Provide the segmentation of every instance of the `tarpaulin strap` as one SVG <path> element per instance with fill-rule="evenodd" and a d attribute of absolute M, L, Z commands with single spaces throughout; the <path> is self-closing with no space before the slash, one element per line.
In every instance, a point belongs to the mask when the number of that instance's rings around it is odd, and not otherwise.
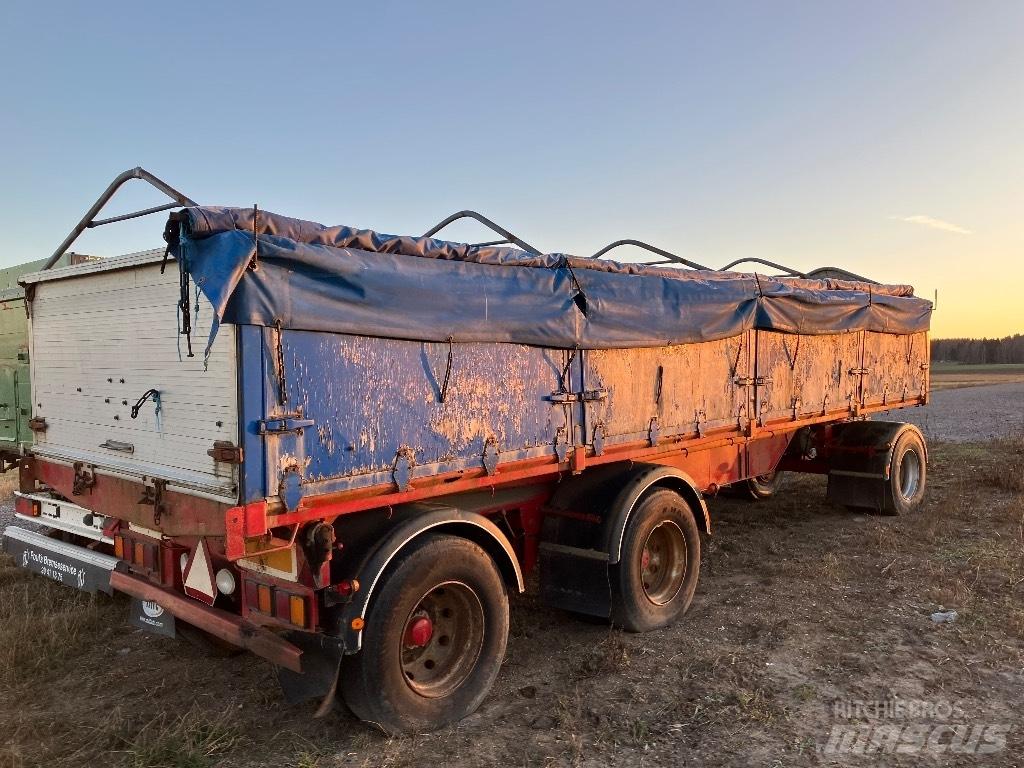
<path fill-rule="evenodd" d="M 561 263 L 569 272 L 575 293 L 572 298 L 574 303 L 585 317 L 587 313 L 587 298 L 585 293 L 582 288 L 567 256 L 563 256 Z"/>
<path fill-rule="evenodd" d="M 783 341 L 783 345 L 784 351 L 789 362 L 790 371 L 795 370 L 797 359 L 799 354 L 802 335 L 797 334 L 794 352 L 790 355 L 789 349 L 784 338 Z"/>
<path fill-rule="evenodd" d="M 187 357 L 194 357 L 191 340 L 192 322 L 191 310 L 189 273 L 186 267 L 184 258 L 179 261 L 180 273 L 180 295 L 178 305 L 181 316 L 181 326 L 179 331 L 179 335 L 185 335 L 187 340 Z"/>
<path fill-rule="evenodd" d="M 259 213 L 257 204 L 253 204 L 253 229 L 254 253 L 249 265 L 249 268 L 253 271 L 257 271 L 259 267 L 259 242 L 258 235 Z"/>
<path fill-rule="evenodd" d="M 453 337 L 449 336 L 447 340 L 448 346 L 448 351 L 447 364 L 444 379 L 439 394 L 439 402 L 444 403 L 446 399 L 453 365 Z"/>
<path fill-rule="evenodd" d="M 283 347 L 283 327 L 281 319 L 277 318 L 275 321 L 276 333 L 276 352 L 278 371 L 279 395 L 279 400 L 282 405 L 288 403 L 288 395 L 286 382 L 285 361 L 285 357 Z"/>
<path fill-rule="evenodd" d="M 730 371 L 730 377 L 735 377 L 737 373 L 740 359 L 744 345 L 745 334 L 738 337 L 739 341 L 735 360 Z"/>
<path fill-rule="evenodd" d="M 579 351 L 579 346 L 574 346 L 568 359 L 560 374 L 560 391 L 564 393 L 570 392 L 571 381 L 568 385 L 566 379 L 570 372 L 571 367 Z"/>

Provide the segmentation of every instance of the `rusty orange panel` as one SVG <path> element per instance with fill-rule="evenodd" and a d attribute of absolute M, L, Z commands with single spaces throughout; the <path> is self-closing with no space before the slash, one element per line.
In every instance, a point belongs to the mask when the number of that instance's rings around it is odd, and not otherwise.
<path fill-rule="evenodd" d="M 864 388 L 863 401 L 865 406 L 895 404 L 926 397 L 928 380 L 929 343 L 926 332 L 908 335 L 885 334 L 867 331 L 864 335 Z"/>
<path fill-rule="evenodd" d="M 813 336 L 764 331 L 757 331 L 757 376 L 766 382 L 758 386 L 758 422 L 764 424 L 836 412 L 851 411 L 859 399 L 860 374 L 855 371 L 861 368 L 861 333 L 854 333 Z"/>
<path fill-rule="evenodd" d="M 611 444 L 645 439 L 650 432 L 652 420 L 656 419 L 659 438 L 703 433 L 710 430 L 734 427 L 738 431 L 745 424 L 750 387 L 738 386 L 735 379 L 749 376 L 752 353 L 752 331 L 730 339 L 656 348 L 589 350 L 585 353 L 585 378 L 587 390 L 606 390 L 605 400 L 587 404 L 587 444 L 591 443 L 594 428 L 602 428 L 606 442 Z"/>

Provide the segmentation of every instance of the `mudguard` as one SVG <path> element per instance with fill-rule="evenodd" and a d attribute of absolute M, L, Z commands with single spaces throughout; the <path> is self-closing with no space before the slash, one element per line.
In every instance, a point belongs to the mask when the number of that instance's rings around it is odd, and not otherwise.
<path fill-rule="evenodd" d="M 552 518 L 550 525 L 546 520 L 545 537 L 540 546 L 540 598 L 546 605 L 588 615 L 607 618 L 611 615 L 610 568 L 620 561 L 623 537 L 631 515 L 639 500 L 652 488 L 661 487 L 676 490 L 685 498 L 695 515 L 702 516 L 705 530 L 710 534 L 710 516 L 702 495 L 693 480 L 685 472 L 669 466 L 646 464 L 637 464 L 625 471 L 607 470 L 600 483 L 575 495 L 570 491 L 566 496 L 573 497 L 568 505 L 586 503 L 587 498 L 601 498 L 605 489 L 620 488 L 619 492 L 607 507 L 600 525 L 569 519 Z"/>
<path fill-rule="evenodd" d="M 387 567 L 400 552 L 417 538 L 429 532 L 443 532 L 463 536 L 482 546 L 493 558 L 507 585 L 521 592 L 525 589 L 521 568 L 513 547 L 504 534 L 495 524 L 482 515 L 446 506 L 426 503 L 406 506 L 399 512 L 409 515 L 394 527 L 368 555 L 352 576 L 360 585 L 351 602 L 343 606 L 339 614 L 341 635 L 344 639 L 345 653 L 355 653 L 361 649 L 363 621 L 379 581 Z"/>
<path fill-rule="evenodd" d="M 610 564 L 619 563 L 622 545 L 627 524 L 635 506 L 647 491 L 655 487 L 664 487 L 673 489 L 680 493 L 690 506 L 695 515 L 703 515 L 705 532 L 711 534 L 710 515 L 701 493 L 693 479 L 686 473 L 676 468 L 662 465 L 647 465 L 641 464 L 635 466 L 634 471 L 611 506 L 611 512 L 605 526 L 605 550 L 608 554 Z"/>
<path fill-rule="evenodd" d="M 893 450 L 900 438 L 908 431 L 916 433 L 924 444 L 927 458 L 927 443 L 917 426 L 908 423 L 870 420 L 844 423 L 835 427 L 833 440 L 829 446 L 829 464 L 827 498 L 834 503 L 880 511 L 891 511 L 894 507 L 890 474 Z"/>

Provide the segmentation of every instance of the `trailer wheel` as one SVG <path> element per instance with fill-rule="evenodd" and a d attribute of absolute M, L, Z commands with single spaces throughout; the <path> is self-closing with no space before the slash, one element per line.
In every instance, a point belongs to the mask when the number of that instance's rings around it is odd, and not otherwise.
<path fill-rule="evenodd" d="M 766 500 L 773 497 L 780 488 L 782 480 L 782 473 L 775 471 L 747 479 L 743 485 L 749 498 L 755 501 Z"/>
<path fill-rule="evenodd" d="M 891 514 L 906 514 L 916 509 L 922 502 L 925 490 L 927 470 L 926 451 L 923 440 L 917 432 L 908 430 L 898 439 L 892 453 L 889 468 L 889 479 L 892 501 L 891 507 L 887 507 L 885 511 Z"/>
<path fill-rule="evenodd" d="M 475 543 L 454 535 L 426 535 L 386 569 L 367 613 L 361 651 L 344 659 L 340 683 L 343 699 L 354 714 L 392 734 L 436 729 L 457 721 L 475 711 L 491 689 L 504 655 L 509 627 L 508 598 L 503 580 L 492 558 Z"/>
<path fill-rule="evenodd" d="M 675 490 L 659 489 L 643 498 L 631 514 L 623 539 L 620 560 L 611 570 L 612 594 L 612 623 L 629 631 L 644 632 L 671 624 L 689 608 L 698 581 L 700 562 L 700 535 L 693 513 L 686 501 Z"/>

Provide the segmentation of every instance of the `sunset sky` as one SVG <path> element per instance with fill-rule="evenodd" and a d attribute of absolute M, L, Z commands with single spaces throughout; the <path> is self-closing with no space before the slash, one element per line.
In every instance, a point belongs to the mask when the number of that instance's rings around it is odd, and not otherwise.
<path fill-rule="evenodd" d="M 48 256 L 114 175 L 140 164 L 204 204 L 250 205 L 315 220 L 416 235 L 459 208 L 477 208 L 544 250 L 588 254 L 614 239 L 633 236 L 713 266 L 751 255 L 805 268 L 835 264 L 882 281 L 912 283 L 925 298 L 940 292 L 933 336 L 1001 336 L 1024 329 L 1024 2 L 672 3 L 515 3 L 502 10 L 489 3 L 246 3 L 105 4 L 7 2 L 0 11 L 3 110 L 0 114 L 0 267 Z M 162 216 L 88 232 L 75 250 L 107 255 L 161 245 Z M 139 184 L 109 212 L 161 202 Z M 480 239 L 484 233 L 467 225 L 450 231 L 453 238 Z"/>

